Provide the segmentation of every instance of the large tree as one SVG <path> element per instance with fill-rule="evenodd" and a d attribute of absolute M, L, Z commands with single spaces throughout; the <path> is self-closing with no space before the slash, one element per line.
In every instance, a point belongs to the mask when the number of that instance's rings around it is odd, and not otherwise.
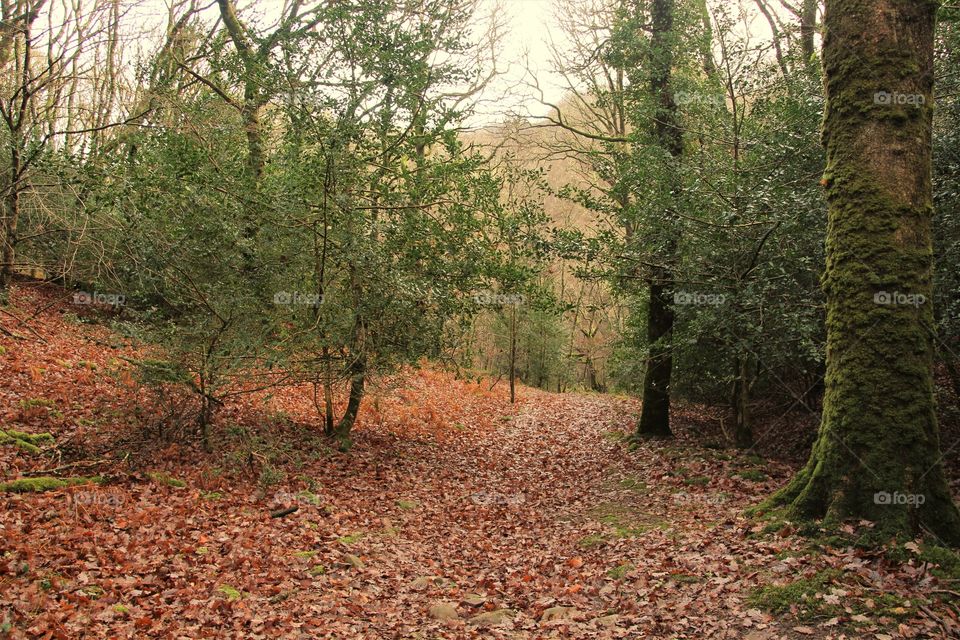
<path fill-rule="evenodd" d="M 909 0 L 827 0 L 823 56 L 827 103 L 822 136 L 828 160 L 824 177 L 828 203 L 827 260 L 824 285 L 827 301 L 827 371 L 822 423 L 809 463 L 771 502 L 802 518 L 824 518 L 828 524 L 847 518 L 864 518 L 876 522 L 880 535 L 932 533 L 951 544 L 960 544 L 960 517 L 945 480 L 934 403 L 931 219 L 931 135 L 933 103 L 933 51 L 936 2 Z"/>
<path fill-rule="evenodd" d="M 637 428 L 637 436 L 670 437 L 670 390 L 673 359 L 674 300 L 674 274 L 669 264 L 657 264 L 652 267 L 649 279 L 649 306 L 647 322 L 647 334 L 649 350 L 644 377 L 642 409 Z M 656 142 L 673 161 L 680 158 L 683 152 L 683 140 L 673 88 L 674 49 L 678 39 L 674 30 L 675 4 L 672 0 L 653 0 L 651 7 L 651 37 L 649 59 L 649 88 L 654 107 L 653 129 Z M 663 241 L 667 255 L 660 262 L 668 263 L 676 248 L 677 240 L 671 226 L 675 216 L 674 179 L 672 165 L 666 172 L 671 187 L 664 213 L 666 228 Z"/>

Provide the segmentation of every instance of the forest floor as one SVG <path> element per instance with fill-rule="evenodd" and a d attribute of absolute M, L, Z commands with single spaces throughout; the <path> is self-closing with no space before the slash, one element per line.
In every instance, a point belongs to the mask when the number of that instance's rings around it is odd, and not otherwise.
<path fill-rule="evenodd" d="M 144 427 L 135 409 L 142 400 L 128 361 L 150 350 L 119 334 L 120 326 L 95 310 L 76 310 L 52 287 L 20 285 L 0 320 L 0 429 L 51 434 L 53 441 L 37 440 L 39 451 L 0 444 L 0 482 L 42 475 L 100 475 L 100 480 L 38 492 L 0 491 L 0 637 L 27 638 L 749 638 L 904 638 L 957 637 L 956 566 L 936 567 L 924 545 L 907 544 L 901 556 L 852 548 L 835 539 L 801 537 L 788 525 L 775 532 L 743 512 L 783 484 L 794 470 L 792 465 L 706 446 L 696 432 L 697 412 L 679 411 L 677 440 L 628 447 L 623 438 L 634 423 L 639 404 L 629 398 L 591 394 L 553 394 L 522 387 L 516 405 L 508 403 L 503 383 L 461 379 L 427 368 L 380 384 L 366 401 L 351 452 L 334 451 L 318 433 L 310 387 L 239 396 L 219 411 L 210 454 L 191 441 L 169 442 Z M 270 512 L 295 505 L 298 511 L 275 519 Z"/>

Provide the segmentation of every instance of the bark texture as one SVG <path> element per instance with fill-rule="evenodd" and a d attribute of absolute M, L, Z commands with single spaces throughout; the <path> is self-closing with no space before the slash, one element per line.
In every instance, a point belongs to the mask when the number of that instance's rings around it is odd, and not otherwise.
<path fill-rule="evenodd" d="M 960 543 L 960 518 L 944 477 L 934 403 L 933 358 L 931 142 L 933 87 L 933 45 L 936 3 L 912 0 L 827 0 L 825 16 L 824 66 L 827 100 L 823 136 L 828 161 L 824 181 L 828 203 L 827 262 L 824 283 L 827 301 L 827 352 L 824 406 L 820 432 L 807 465 L 771 502 L 787 506 L 792 515 L 836 522 L 852 517 L 876 521 L 879 535 L 914 535 L 926 529 L 953 546 Z"/>

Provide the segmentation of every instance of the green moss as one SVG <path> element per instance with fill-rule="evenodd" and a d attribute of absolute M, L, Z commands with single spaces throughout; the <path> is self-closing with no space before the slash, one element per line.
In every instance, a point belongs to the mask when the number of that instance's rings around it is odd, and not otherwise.
<path fill-rule="evenodd" d="M 670 579 L 677 583 L 684 584 L 692 584 L 701 582 L 701 577 L 694 575 L 688 574 L 679 573 L 675 574 L 671 574 Z"/>
<path fill-rule="evenodd" d="M 6 444 L 18 447 L 33 454 L 39 454 L 41 451 L 40 446 L 46 444 L 54 443 L 54 437 L 49 433 L 32 434 L 11 429 L 4 430 L 0 430 L 0 445 Z M 50 414 L 56 417 L 63 416 L 60 412 L 53 410 Z"/>
<path fill-rule="evenodd" d="M 20 407 L 23 409 L 27 409 L 39 407 L 52 408 L 56 407 L 56 402 L 52 400 L 43 398 L 31 398 L 27 399 L 20 400 Z"/>
<path fill-rule="evenodd" d="M 610 502 L 612 503 L 603 503 L 587 511 L 587 515 L 591 518 L 609 526 L 612 530 L 612 535 L 618 538 L 633 538 L 659 527 L 663 527 L 667 524 L 661 520 L 647 516 L 630 507 Z"/>
<path fill-rule="evenodd" d="M 150 479 L 156 483 L 176 488 L 183 488 L 187 486 L 186 483 L 163 472 L 150 472 L 147 474 Z"/>
<path fill-rule="evenodd" d="M 398 500 L 397 503 L 398 508 L 405 511 L 416 509 L 420 506 L 419 502 L 415 500 Z"/>
<path fill-rule="evenodd" d="M 297 493 L 297 497 L 301 500 L 315 506 L 320 506 L 322 502 L 321 498 L 317 495 L 310 491 L 305 490 Z"/>
<path fill-rule="evenodd" d="M 960 580 L 960 556 L 953 550 L 939 546 L 930 544 L 924 544 L 918 558 L 922 561 L 937 565 L 931 572 L 942 578 L 953 580 Z"/>
<path fill-rule="evenodd" d="M 705 486 L 709 484 L 711 480 L 711 478 L 707 476 L 698 475 L 684 478 L 684 484 L 694 486 Z"/>
<path fill-rule="evenodd" d="M 0 483 L 0 492 L 23 493 L 33 493 L 49 491 L 71 486 L 86 484 L 92 482 L 99 482 L 99 477 L 82 477 L 58 478 L 42 476 L 34 478 L 23 478 L 3 483 Z"/>
<path fill-rule="evenodd" d="M 113 606 L 113 610 L 117 613 L 122 614 L 127 614 L 131 611 L 128 607 L 122 604 L 117 604 Z"/>
<path fill-rule="evenodd" d="M 749 594 L 747 601 L 749 605 L 776 614 L 788 613 L 795 606 L 801 619 L 809 618 L 831 613 L 824 610 L 828 605 L 822 601 L 815 598 L 817 594 L 825 593 L 831 583 L 843 574 L 837 569 L 827 569 L 819 572 L 808 578 L 798 580 L 782 585 L 771 585 L 759 587 Z M 842 607 L 837 607 L 842 612 Z"/>
<path fill-rule="evenodd" d="M 768 479 L 768 476 L 763 472 L 757 469 L 748 469 L 737 472 L 735 475 L 745 480 L 758 482 L 762 482 Z"/>
<path fill-rule="evenodd" d="M 210 492 L 205 491 L 201 491 L 201 498 L 205 500 L 212 501 L 218 501 L 222 499 L 223 495 L 222 493 L 216 491 Z"/>
<path fill-rule="evenodd" d="M 314 557 L 318 552 L 317 550 L 306 550 L 304 551 L 299 551 L 294 553 L 295 557 L 304 559 Z"/>
<path fill-rule="evenodd" d="M 244 593 L 231 586 L 227 585 L 220 585 L 217 590 L 226 596 L 228 600 L 237 600 L 241 599 L 246 596 Z"/>
<path fill-rule="evenodd" d="M 315 565 L 309 570 L 309 574 L 313 576 L 317 576 L 322 575 L 326 573 L 326 567 L 323 565 Z"/>
<path fill-rule="evenodd" d="M 586 549 L 594 548 L 606 544 L 606 539 L 604 536 L 597 534 L 590 534 L 580 539 L 577 543 L 579 547 Z"/>
<path fill-rule="evenodd" d="M 34 445 L 40 445 L 54 442 L 53 436 L 49 433 L 31 434 L 10 429 L 6 429 L 6 433 L 9 437 L 24 441 Z"/>
<path fill-rule="evenodd" d="M 622 579 L 636 567 L 631 563 L 627 562 L 619 565 L 609 570 L 607 574 L 611 579 L 618 580 Z"/>
<path fill-rule="evenodd" d="M 345 545 L 348 545 L 356 543 L 364 537 L 364 533 L 356 533 L 338 538 L 338 542 Z"/>
<path fill-rule="evenodd" d="M 620 486 L 631 491 L 638 493 L 647 493 L 647 484 L 633 477 L 628 477 L 620 480 Z"/>
<path fill-rule="evenodd" d="M 283 481 L 286 474 L 282 471 L 277 469 L 270 465 L 264 465 L 258 478 L 258 485 L 262 488 L 273 486 Z"/>

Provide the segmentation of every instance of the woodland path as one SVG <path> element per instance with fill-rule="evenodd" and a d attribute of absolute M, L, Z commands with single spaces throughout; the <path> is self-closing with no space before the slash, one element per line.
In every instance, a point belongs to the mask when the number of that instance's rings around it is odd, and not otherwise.
<path fill-rule="evenodd" d="M 54 435 L 56 447 L 37 456 L 12 446 L 0 446 L 0 481 L 57 464 L 56 454 L 91 460 L 112 451 L 116 462 L 99 470 L 107 481 L 37 493 L 0 493 L 0 622 L 13 638 L 634 638 L 919 638 L 939 624 L 910 603 L 937 585 L 916 561 L 893 568 L 875 555 L 825 547 L 811 552 L 809 541 L 788 531 L 760 536 L 763 524 L 742 515 L 787 479 L 793 470 L 784 464 L 704 446 L 690 426 L 693 417 L 678 413 L 678 439 L 628 447 L 622 438 L 636 422 L 637 401 L 610 395 L 549 393 L 521 387 L 517 405 L 508 403 L 503 383 L 491 390 L 488 381 L 467 381 L 430 369 L 407 373 L 371 391 L 362 411 L 352 451 L 334 452 L 316 428 L 310 388 L 289 388 L 270 396 L 244 396 L 218 412 L 214 453 L 203 453 L 194 442 L 164 443 L 133 427 L 131 407 L 140 402 L 125 358 L 143 356 L 145 347 L 126 343 L 93 318 L 79 324 L 45 300 L 43 291 L 22 290 L 16 299 L 23 316 L 44 308 L 30 326 L 34 340 L 0 339 L 0 417 L 6 428 Z M 750 600 L 758 588 L 827 576 L 814 592 L 773 615 Z M 271 519 L 270 511 L 294 505 L 297 512 Z M 951 614 L 945 604 L 933 605 L 942 621 Z M 795 618 L 798 605 L 815 611 Z"/>

